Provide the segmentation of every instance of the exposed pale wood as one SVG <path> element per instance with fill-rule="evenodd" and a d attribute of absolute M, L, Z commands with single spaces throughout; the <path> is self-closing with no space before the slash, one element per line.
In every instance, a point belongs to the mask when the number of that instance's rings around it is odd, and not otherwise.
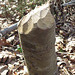
<path fill-rule="evenodd" d="M 21 43 L 22 45 L 24 56 L 25 57 L 29 72 L 29 75 L 59 75 L 55 72 L 57 72 L 56 69 L 57 71 L 56 62 L 55 46 L 54 43 L 55 45 L 55 21 L 50 11 L 50 9 L 49 4 L 45 4 L 41 6 L 36 8 L 29 13 L 20 20 L 18 27 L 18 31 L 20 38 Z"/>

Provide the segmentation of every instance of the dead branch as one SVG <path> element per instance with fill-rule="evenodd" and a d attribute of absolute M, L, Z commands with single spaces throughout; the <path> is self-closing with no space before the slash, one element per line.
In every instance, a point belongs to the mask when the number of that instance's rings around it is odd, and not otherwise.
<path fill-rule="evenodd" d="M 14 30 L 18 28 L 17 27 L 18 23 L 16 23 L 8 27 L 3 30 L 0 31 L 0 38 L 4 36 L 8 33 L 9 33 Z"/>

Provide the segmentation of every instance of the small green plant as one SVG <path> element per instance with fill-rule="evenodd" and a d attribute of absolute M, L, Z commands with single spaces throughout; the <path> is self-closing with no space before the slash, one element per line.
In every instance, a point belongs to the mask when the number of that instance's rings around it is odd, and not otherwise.
<path fill-rule="evenodd" d="M 62 48 L 58 51 L 61 52 L 65 52 Z"/>
<path fill-rule="evenodd" d="M 22 52 L 22 48 L 18 45 L 17 46 L 17 51 Z"/>

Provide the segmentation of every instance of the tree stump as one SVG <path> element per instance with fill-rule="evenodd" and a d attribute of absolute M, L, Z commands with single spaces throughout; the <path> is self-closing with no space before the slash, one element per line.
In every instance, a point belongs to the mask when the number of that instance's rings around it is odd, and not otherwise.
<path fill-rule="evenodd" d="M 23 51 L 24 57 L 26 61 L 29 72 L 29 75 L 57 75 L 56 72 L 57 72 L 56 69 L 57 71 L 56 62 L 55 46 L 55 21 L 50 11 L 50 8 L 48 3 L 46 4 L 45 4 L 41 6 L 37 7 L 21 19 L 18 26 L 18 30 L 21 43 Z"/>

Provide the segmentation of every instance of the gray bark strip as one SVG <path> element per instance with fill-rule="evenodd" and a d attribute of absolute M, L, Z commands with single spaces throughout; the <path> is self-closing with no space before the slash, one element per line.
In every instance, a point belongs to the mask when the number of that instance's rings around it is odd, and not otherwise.
<path fill-rule="evenodd" d="M 55 21 L 50 11 L 50 9 L 49 4 L 45 4 L 41 6 L 36 8 L 29 13 L 20 20 L 18 27 L 18 31 L 20 39 L 21 44 L 22 46 L 24 57 L 26 61 L 29 72 L 29 75 L 58 75 L 57 72 L 56 60 L 55 47 Z"/>

